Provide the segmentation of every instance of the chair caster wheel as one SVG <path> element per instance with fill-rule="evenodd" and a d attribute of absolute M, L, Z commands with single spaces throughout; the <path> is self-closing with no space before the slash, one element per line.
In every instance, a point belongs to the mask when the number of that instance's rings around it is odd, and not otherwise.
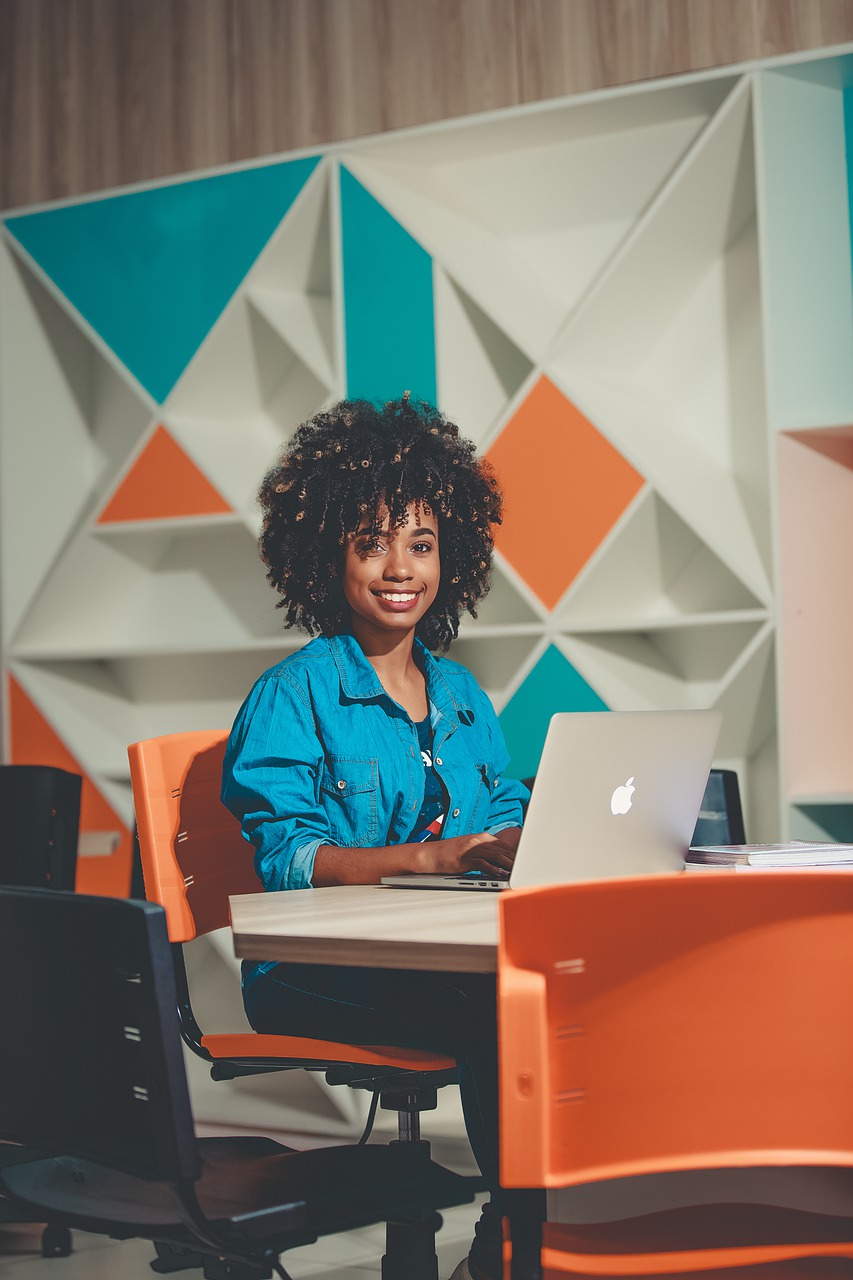
<path fill-rule="evenodd" d="M 43 1230 L 41 1240 L 41 1247 L 42 1255 L 47 1258 L 54 1257 L 67 1257 L 72 1251 L 72 1239 L 70 1231 L 67 1227 L 48 1224 Z"/>

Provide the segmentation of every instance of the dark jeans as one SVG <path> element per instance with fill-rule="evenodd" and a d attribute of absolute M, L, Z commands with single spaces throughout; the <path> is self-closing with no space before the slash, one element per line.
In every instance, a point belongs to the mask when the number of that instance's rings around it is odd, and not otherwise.
<path fill-rule="evenodd" d="M 475 1158 L 494 1195 L 498 1187 L 498 1112 L 496 990 L 494 975 L 426 972 L 294 964 L 280 964 L 263 975 L 252 974 L 253 964 L 244 962 L 244 1002 L 249 1020 L 256 1032 L 330 1039 L 358 1045 L 385 1045 L 430 1050 L 451 1055 L 457 1058 L 460 1090 L 467 1132 Z"/>

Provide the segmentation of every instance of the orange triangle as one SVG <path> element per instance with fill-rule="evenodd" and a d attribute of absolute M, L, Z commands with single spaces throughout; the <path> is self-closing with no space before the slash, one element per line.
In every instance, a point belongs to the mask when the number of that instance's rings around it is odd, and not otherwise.
<path fill-rule="evenodd" d="M 118 848 L 108 856 L 78 857 L 75 888 L 78 892 L 126 898 L 130 888 L 132 845 L 131 833 L 17 681 L 10 675 L 8 679 L 11 759 L 14 764 L 41 764 L 60 768 L 82 775 L 80 833 L 115 832 L 120 838 Z"/>
<path fill-rule="evenodd" d="M 97 519 L 98 524 L 177 518 L 229 513 L 233 510 L 163 426 L 158 425 L 139 456 Z"/>

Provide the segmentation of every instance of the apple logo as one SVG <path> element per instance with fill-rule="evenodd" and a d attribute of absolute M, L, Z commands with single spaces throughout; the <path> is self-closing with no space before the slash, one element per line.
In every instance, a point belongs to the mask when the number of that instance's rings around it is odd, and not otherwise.
<path fill-rule="evenodd" d="M 610 805 L 612 814 L 616 815 L 628 813 L 632 805 L 632 796 L 635 789 L 633 784 L 634 780 L 633 776 L 628 779 L 626 783 L 616 788 L 612 795 Z"/>

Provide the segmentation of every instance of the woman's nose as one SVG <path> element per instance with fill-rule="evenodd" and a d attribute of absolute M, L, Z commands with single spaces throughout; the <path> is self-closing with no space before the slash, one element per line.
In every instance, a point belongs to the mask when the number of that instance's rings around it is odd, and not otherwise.
<path fill-rule="evenodd" d="M 410 565 L 407 560 L 405 549 L 394 544 L 391 549 L 385 564 L 383 577 L 399 581 L 411 577 Z"/>

